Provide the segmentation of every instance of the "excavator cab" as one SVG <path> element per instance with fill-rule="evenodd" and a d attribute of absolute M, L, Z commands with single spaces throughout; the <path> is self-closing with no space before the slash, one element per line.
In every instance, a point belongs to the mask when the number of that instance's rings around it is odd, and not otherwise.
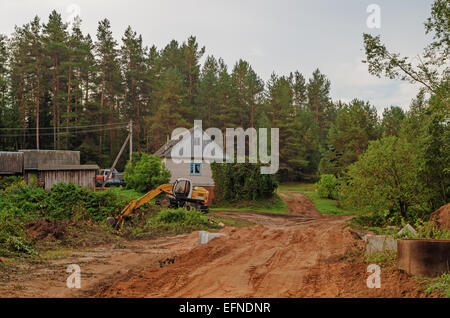
<path fill-rule="evenodd" d="M 188 179 L 179 178 L 174 182 L 173 187 L 173 193 L 177 199 L 190 199 L 192 196 L 192 188 L 191 181 Z"/>

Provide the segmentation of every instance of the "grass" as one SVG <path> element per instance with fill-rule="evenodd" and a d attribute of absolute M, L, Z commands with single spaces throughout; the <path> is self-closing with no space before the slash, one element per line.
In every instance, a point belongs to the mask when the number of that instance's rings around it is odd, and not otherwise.
<path fill-rule="evenodd" d="M 222 210 L 233 211 L 253 211 L 260 212 L 277 213 L 282 214 L 288 212 L 287 204 L 283 198 L 282 199 L 277 193 L 273 198 L 269 199 L 262 200 L 256 201 L 242 201 L 237 203 L 233 202 L 221 202 L 209 208 L 212 211 L 218 211 Z"/>
<path fill-rule="evenodd" d="M 104 191 L 115 193 L 121 197 L 129 201 L 135 200 L 143 195 L 143 193 L 141 193 L 133 189 L 127 189 L 120 187 L 110 187 L 106 190 Z"/>
<path fill-rule="evenodd" d="M 162 210 L 157 213 L 148 214 L 143 217 L 138 217 L 131 219 L 125 223 L 121 231 L 122 235 L 127 238 L 136 239 L 146 238 L 175 235 L 192 232 L 192 231 L 201 230 L 217 229 L 219 228 L 217 224 L 211 224 L 206 216 L 202 212 L 196 211 L 187 211 L 181 208 L 177 209 L 172 209 Z"/>
<path fill-rule="evenodd" d="M 450 298 L 450 273 L 445 273 L 440 276 L 435 278 L 430 278 L 426 279 L 426 285 L 428 286 L 424 293 L 427 295 L 429 295 L 434 292 L 437 292 L 441 297 Z"/>
<path fill-rule="evenodd" d="M 357 211 L 344 209 L 337 207 L 337 202 L 338 201 L 324 198 L 320 198 L 317 192 L 315 191 L 314 184 L 310 183 L 283 183 L 278 188 L 278 193 L 285 193 L 289 195 L 291 193 L 300 193 L 304 194 L 309 197 L 314 204 L 318 211 L 324 214 L 343 215 L 348 215 L 355 214 Z"/>
<path fill-rule="evenodd" d="M 211 211 L 208 215 L 212 217 L 212 219 L 215 223 L 219 223 L 221 222 L 226 225 L 228 226 L 235 227 L 247 227 L 255 225 L 254 223 L 245 220 L 232 218 L 217 214 Z"/>
<path fill-rule="evenodd" d="M 388 253 L 376 253 L 369 255 L 365 254 L 364 263 L 373 264 L 383 265 L 388 267 L 392 267 L 395 268 L 396 266 L 397 252 L 392 252 Z"/>

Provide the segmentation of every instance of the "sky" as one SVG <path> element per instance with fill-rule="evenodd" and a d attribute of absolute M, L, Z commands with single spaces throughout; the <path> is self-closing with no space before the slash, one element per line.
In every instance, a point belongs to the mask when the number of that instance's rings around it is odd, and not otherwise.
<path fill-rule="evenodd" d="M 69 22 L 77 13 L 82 19 L 82 31 L 95 37 L 98 21 L 109 18 L 114 35 L 119 42 L 127 26 L 143 36 L 144 44 L 148 46 L 155 45 L 160 49 L 174 39 L 181 43 L 191 35 L 195 35 L 200 45 L 206 47 L 206 54 L 223 58 L 231 70 L 236 61 L 243 59 L 249 62 L 257 74 L 266 82 L 273 72 L 279 75 L 286 75 L 297 70 L 308 79 L 317 67 L 331 80 L 331 99 L 347 102 L 355 98 L 366 100 L 376 107 L 380 114 L 385 107 L 396 105 L 406 110 L 420 87 L 409 83 L 376 77 L 368 73 L 367 66 L 361 62 L 364 58 L 362 33 L 380 34 L 388 49 L 412 57 L 419 55 L 430 39 L 425 33 L 423 24 L 429 16 L 432 0 L 291 0 L 124 0 L 1 0 L 0 5 L 0 34 L 11 35 L 15 25 L 20 26 L 29 22 L 36 14 L 46 23 L 51 10 L 56 9 Z M 373 21 L 374 11 L 367 9 L 372 3 L 379 7 L 379 28 L 369 28 L 367 20 Z"/>

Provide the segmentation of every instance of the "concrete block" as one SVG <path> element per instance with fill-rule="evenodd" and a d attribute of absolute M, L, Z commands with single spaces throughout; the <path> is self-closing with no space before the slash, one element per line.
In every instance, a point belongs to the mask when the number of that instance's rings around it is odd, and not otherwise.
<path fill-rule="evenodd" d="M 397 251 L 397 245 L 396 238 L 395 240 L 392 236 L 386 235 L 368 235 L 365 237 L 366 245 L 366 253 L 370 255 L 377 253 L 381 253 L 392 252 Z"/>
<path fill-rule="evenodd" d="M 418 234 L 416 230 L 409 224 L 406 224 L 405 227 L 404 227 L 396 234 L 401 235 L 408 232 L 412 235 L 416 236 Z"/>
<path fill-rule="evenodd" d="M 200 231 L 199 234 L 199 245 L 204 244 L 206 244 L 213 239 L 217 237 L 227 236 L 223 233 L 212 233 L 205 231 Z"/>
<path fill-rule="evenodd" d="M 397 257 L 398 263 L 398 268 L 407 272 L 408 274 L 421 276 L 434 277 L 441 275 L 449 270 L 450 258 L 450 240 L 415 239 L 398 239 L 398 253 Z"/>

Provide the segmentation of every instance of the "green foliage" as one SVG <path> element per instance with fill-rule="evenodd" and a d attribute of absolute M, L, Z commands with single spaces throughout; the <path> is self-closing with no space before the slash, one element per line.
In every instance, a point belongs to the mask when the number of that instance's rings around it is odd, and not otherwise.
<path fill-rule="evenodd" d="M 254 211 L 272 213 L 287 213 L 288 209 L 286 201 L 277 194 L 275 194 L 270 198 L 262 199 L 255 201 L 239 201 L 231 202 L 223 200 L 214 204 L 214 207 L 210 208 L 212 210 L 223 210 L 225 209 L 231 211 Z"/>
<path fill-rule="evenodd" d="M 390 252 L 388 253 L 376 253 L 369 255 L 365 255 L 364 262 L 364 263 L 371 264 L 378 264 L 396 266 L 397 252 Z"/>
<path fill-rule="evenodd" d="M 208 222 L 208 218 L 198 211 L 187 211 L 184 209 L 181 208 L 177 209 L 169 209 L 163 210 L 158 213 L 152 213 L 140 220 L 137 218 L 126 224 L 122 229 L 123 235 L 126 237 L 136 238 L 151 237 L 163 235 L 174 235 L 199 230 L 204 230 L 217 228 L 217 226 Z"/>
<path fill-rule="evenodd" d="M 141 153 L 135 153 L 133 159 L 133 165 L 127 164 L 123 177 L 128 187 L 140 192 L 146 192 L 157 187 L 162 184 L 168 183 L 170 179 L 170 173 L 162 163 L 162 159 L 157 156 Z"/>
<path fill-rule="evenodd" d="M 11 186 L 16 185 L 20 183 L 24 183 L 23 181 L 23 177 L 19 176 L 0 176 L 0 190 L 4 190 Z"/>
<path fill-rule="evenodd" d="M 339 182 L 337 178 L 333 175 L 331 174 L 322 174 L 319 181 L 315 185 L 319 195 L 321 198 L 325 198 L 337 200 L 338 199 L 339 187 Z"/>
<path fill-rule="evenodd" d="M 399 212 L 403 218 L 407 217 L 408 210 L 411 206 L 420 205 L 423 201 L 423 186 L 418 175 L 420 164 L 418 160 L 417 152 L 413 145 L 407 142 L 406 140 L 391 136 L 370 143 L 367 151 L 361 156 L 360 160 L 351 165 L 345 179 L 341 184 L 341 193 L 344 205 L 355 207 L 380 213 L 387 211 Z"/>
<path fill-rule="evenodd" d="M 208 225 L 208 221 L 206 217 L 202 213 L 198 211 L 186 211 L 185 209 L 179 208 L 180 209 L 170 210 L 172 209 L 163 210 L 158 214 L 156 218 L 156 222 L 159 222 L 165 224 L 170 224 L 177 223 L 191 226 L 192 225 Z"/>
<path fill-rule="evenodd" d="M 278 185 L 273 175 L 267 174 L 261 174 L 260 168 L 261 164 L 239 163 L 217 163 L 215 162 L 211 164 L 212 173 L 215 184 L 215 197 L 218 201 L 222 200 L 231 201 L 240 201 L 244 200 L 249 201 L 253 201 L 261 199 L 272 198 Z"/>
<path fill-rule="evenodd" d="M 376 109 L 367 102 L 355 99 L 348 104 L 337 103 L 337 107 L 336 122 L 332 123 L 328 131 L 327 142 L 327 147 L 323 154 L 319 167 L 319 173 L 331 173 L 338 176 L 345 172 L 350 164 L 358 160 L 359 156 L 366 150 L 370 141 L 379 138 L 379 131 L 378 118 Z"/>
<path fill-rule="evenodd" d="M 391 225 L 401 225 L 403 220 L 400 213 L 391 211 L 385 211 L 383 212 L 361 213 L 353 218 L 352 218 L 351 222 L 356 225 L 363 227 L 385 227 Z"/>
<path fill-rule="evenodd" d="M 432 279 L 429 280 L 427 289 L 424 292 L 428 295 L 436 291 L 442 296 L 446 298 L 450 298 L 450 273 L 443 273 L 442 275 L 436 278 Z"/>
<path fill-rule="evenodd" d="M 9 257 L 19 255 L 23 253 L 31 255 L 35 255 L 36 253 L 32 246 L 32 242 L 26 239 L 24 233 L 23 223 L 17 218 L 13 215 L 9 214 L 5 208 L 0 211 L 0 255 Z"/>
<path fill-rule="evenodd" d="M 4 190 L 0 190 L 0 254 L 14 256 L 21 253 L 30 254 L 35 254 L 31 243 L 25 234 L 24 227 L 25 223 L 41 217 L 60 220 L 86 218 L 94 221 L 103 222 L 107 216 L 117 214 L 130 201 L 140 196 L 141 194 L 131 190 L 116 189 L 112 188 L 105 191 L 96 192 L 71 183 L 61 183 L 54 186 L 49 192 L 45 192 L 42 188 L 31 185 L 26 185 L 19 182 L 8 187 Z"/>
<path fill-rule="evenodd" d="M 427 222 L 419 219 L 415 224 L 414 227 L 417 231 L 418 233 L 417 238 L 437 239 L 440 240 L 450 240 L 450 231 L 446 229 L 439 229 L 435 222 L 431 221 Z"/>

